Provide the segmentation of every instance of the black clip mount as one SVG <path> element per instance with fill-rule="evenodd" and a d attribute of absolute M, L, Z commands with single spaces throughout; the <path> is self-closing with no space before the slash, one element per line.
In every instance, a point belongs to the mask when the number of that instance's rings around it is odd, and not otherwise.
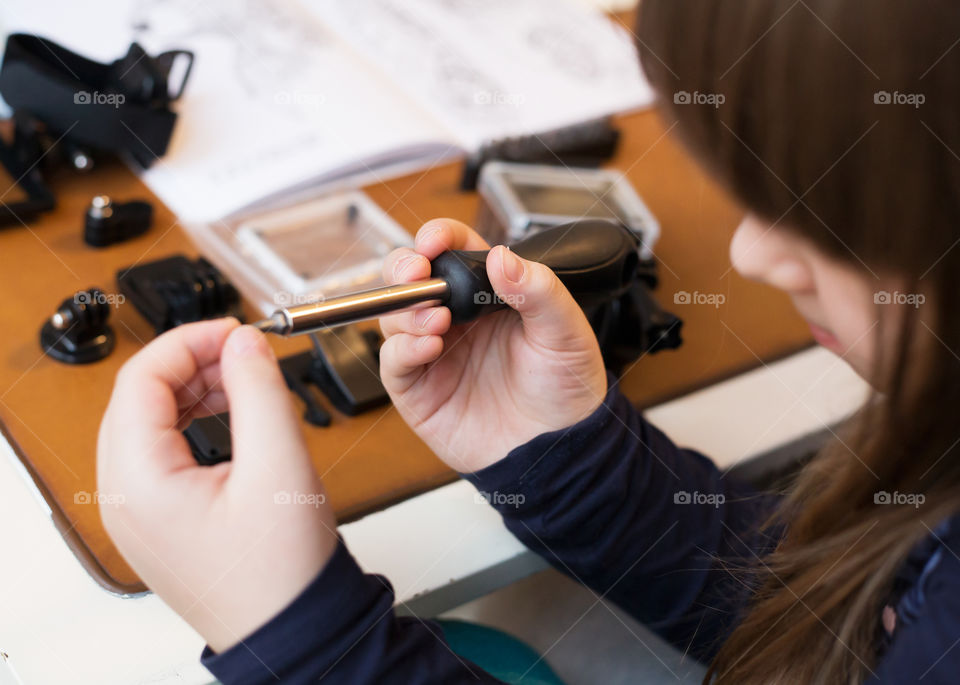
<path fill-rule="evenodd" d="M 313 349 L 283 358 L 280 363 L 288 386 L 307 406 L 303 418 L 313 425 L 322 426 L 330 425 L 330 415 L 320 405 L 311 389 L 312 385 L 324 394 L 338 411 L 349 416 L 354 416 L 386 403 L 389 398 L 379 378 L 379 346 L 382 340 L 375 330 L 361 330 L 355 326 L 346 326 L 312 333 Z"/>
<path fill-rule="evenodd" d="M 101 360 L 110 354 L 115 344 L 115 335 L 108 323 L 111 306 L 108 299 L 102 291 L 96 288 L 79 291 L 71 297 L 63 300 L 56 311 L 43 325 L 40 332 L 40 343 L 43 350 L 52 357 L 62 362 L 72 364 L 84 364 Z"/>
<path fill-rule="evenodd" d="M 119 270 L 117 280 L 121 291 L 150 323 L 158 334 L 185 323 L 228 316 L 233 316 L 243 321 L 239 292 L 210 262 L 203 258 L 191 260 L 181 254 L 152 262 Z"/>

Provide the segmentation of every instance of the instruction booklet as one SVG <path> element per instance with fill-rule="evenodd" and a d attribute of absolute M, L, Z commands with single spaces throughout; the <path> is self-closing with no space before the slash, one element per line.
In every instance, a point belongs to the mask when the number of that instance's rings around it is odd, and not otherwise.
<path fill-rule="evenodd" d="M 174 105 L 180 116 L 167 154 L 142 175 L 145 182 L 184 222 L 211 222 L 306 189 L 330 185 L 360 185 L 431 166 L 476 150 L 487 140 L 542 132 L 650 104 L 652 97 L 639 69 L 630 34 L 601 13 L 569 0 L 139 0 L 5 0 L 0 12 L 0 26 L 5 32 L 24 31 L 42 35 L 96 60 L 113 61 L 136 39 L 151 55 L 174 48 L 190 49 L 197 55 L 184 97 Z"/>

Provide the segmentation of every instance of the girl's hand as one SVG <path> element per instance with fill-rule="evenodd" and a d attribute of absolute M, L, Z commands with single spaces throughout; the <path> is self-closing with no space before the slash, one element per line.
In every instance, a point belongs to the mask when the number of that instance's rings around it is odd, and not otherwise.
<path fill-rule="evenodd" d="M 298 420 L 272 350 L 261 333 L 232 319 L 182 325 L 160 336 L 131 358 L 120 371 L 100 429 L 98 448 L 98 487 L 104 501 L 122 504 L 102 504 L 101 513 L 106 529 L 125 559 L 151 589 L 184 618 L 205 638 L 214 651 L 222 651 L 251 634 L 289 604 L 321 570 L 337 545 L 335 521 L 305 447 Z M 232 432 L 232 461 L 205 468 L 197 465 L 181 431 L 193 418 L 229 409 Z"/>
<path fill-rule="evenodd" d="M 597 341 L 581 309 L 549 267 L 522 259 L 502 246 L 491 250 L 485 266 L 494 291 L 514 310 L 501 311 L 469 323 L 452 327 L 449 308 L 435 307 L 383 317 L 380 324 L 386 339 L 381 350 L 381 373 L 384 384 L 400 414 L 437 455 L 458 472 L 472 472 L 496 462 L 514 448 L 540 434 L 570 426 L 595 411 L 606 394 L 606 375 Z M 429 278 L 431 260 L 447 249 L 483 250 L 489 247 L 470 227 L 451 219 L 429 221 L 417 234 L 415 249 L 403 248 L 393 251 L 384 264 L 384 276 L 389 284 Z"/>

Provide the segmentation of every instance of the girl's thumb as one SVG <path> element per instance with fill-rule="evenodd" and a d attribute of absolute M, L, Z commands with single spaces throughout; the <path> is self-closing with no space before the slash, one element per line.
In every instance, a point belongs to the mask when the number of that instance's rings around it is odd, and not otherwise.
<path fill-rule="evenodd" d="M 296 412 L 275 356 L 263 333 L 247 325 L 236 328 L 228 337 L 221 356 L 221 370 L 229 407 L 232 438 L 233 470 L 235 476 L 259 478 L 275 481 L 300 472 L 304 466 L 311 468 Z"/>
<path fill-rule="evenodd" d="M 521 258 L 504 246 L 498 246 L 489 252 L 486 265 L 488 277 L 497 295 L 509 306 L 521 315 L 525 334 L 533 341 L 553 350 L 560 351 L 582 345 L 583 336 L 593 337 L 593 333 L 582 311 L 566 288 L 550 268 L 542 264 Z"/>

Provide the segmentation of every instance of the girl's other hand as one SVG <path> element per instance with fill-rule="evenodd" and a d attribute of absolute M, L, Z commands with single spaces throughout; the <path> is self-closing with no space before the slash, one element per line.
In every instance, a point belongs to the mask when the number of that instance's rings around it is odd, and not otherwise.
<path fill-rule="evenodd" d="M 298 596 L 324 566 L 336 547 L 335 521 L 301 435 L 298 417 L 270 346 L 261 333 L 232 319 L 182 325 L 157 338 L 132 357 L 120 371 L 100 429 L 98 447 L 98 486 L 104 502 L 121 502 L 101 505 L 103 523 L 122 555 L 148 586 L 185 619 L 205 638 L 214 651 L 222 651 L 254 632 Z M 232 433 L 232 461 L 209 467 L 198 466 L 181 431 L 193 418 L 229 410 Z"/>

